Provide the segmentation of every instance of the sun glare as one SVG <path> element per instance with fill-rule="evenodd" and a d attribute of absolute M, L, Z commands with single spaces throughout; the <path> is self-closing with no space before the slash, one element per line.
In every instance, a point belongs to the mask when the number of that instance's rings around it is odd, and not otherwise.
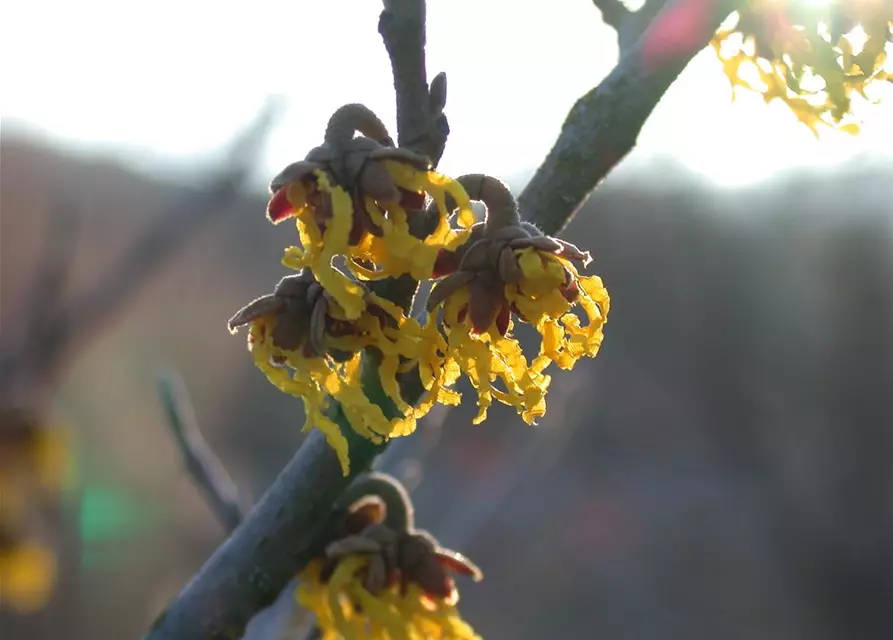
<path fill-rule="evenodd" d="M 167 34 L 163 49 L 133 46 L 130 18 L 114 0 L 82 0 L 47 24 L 40 3 L 13 3 L 6 24 L 42 25 L 39 39 L 25 30 L 6 30 L 0 44 L 4 65 L 3 118 L 21 121 L 71 143 L 112 152 L 134 161 L 194 163 L 197 157 L 219 150 L 256 112 L 269 94 L 284 94 L 290 105 L 267 151 L 266 165 L 271 173 L 320 142 L 314 136 L 335 106 L 362 100 L 391 124 L 395 120 L 390 67 L 376 29 L 380 3 L 351 0 L 348 16 L 342 3 L 295 3 L 291 0 L 259 0 L 249 9 L 203 0 L 192 0 L 182 13 L 176 0 L 158 0 L 141 20 L 145 28 Z M 616 59 L 616 38 L 590 3 L 568 3 L 559 11 L 544 13 L 538 5 L 497 0 L 455 0 L 449 3 L 428 3 L 428 63 L 431 72 L 448 71 L 450 91 L 448 110 L 452 132 L 442 166 L 448 172 L 484 171 L 510 179 L 529 172 L 548 151 L 571 104 L 609 72 Z M 710 50 L 690 65 L 648 122 L 632 159 L 668 155 L 722 183 L 750 180 L 789 166 L 808 165 L 844 158 L 839 147 L 813 141 L 787 113 L 750 99 L 730 103 L 728 85 Z M 283 23 L 339 24 L 340 39 L 350 47 L 333 47 L 328 28 L 304 30 L 298 47 L 289 39 L 269 38 L 267 17 L 272 14 Z M 845 143 L 850 152 L 893 148 L 891 125 L 881 123 Z M 311 85 L 295 71 L 320 51 L 326 72 L 314 71 Z M 847 36 L 856 51 L 865 43 L 865 33 L 859 28 Z M 492 28 L 509 9 L 513 18 L 511 28 Z M 172 27 L 167 16 L 179 15 Z M 728 134 L 735 143 L 720 142 Z M 818 4 L 828 0 L 798 0 Z"/>
<path fill-rule="evenodd" d="M 851 45 L 854 55 L 858 55 L 863 49 L 868 39 L 868 36 L 861 25 L 857 25 L 854 29 L 847 34 L 843 36 Z"/>

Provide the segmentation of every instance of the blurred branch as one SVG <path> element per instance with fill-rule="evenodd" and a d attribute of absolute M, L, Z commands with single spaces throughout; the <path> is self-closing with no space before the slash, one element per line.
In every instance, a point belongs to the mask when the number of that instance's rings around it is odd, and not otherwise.
<path fill-rule="evenodd" d="M 231 533 L 244 518 L 247 512 L 240 497 L 238 488 L 232 480 L 210 446 L 203 437 L 185 383 L 175 370 L 158 374 L 157 385 L 170 429 L 190 476 L 202 492 L 213 513 L 225 528 L 227 534 Z M 252 619 L 247 627 L 243 640 L 269 640 L 278 637 L 293 615 L 295 605 L 293 593 L 297 583 L 291 581 L 271 606 L 258 612 Z"/>
<path fill-rule="evenodd" d="M 338 423 L 349 442 L 351 465 L 349 477 L 343 477 L 335 454 L 319 431 L 312 432 L 246 519 L 159 617 L 145 638 L 151 640 L 240 638 L 252 614 L 273 602 L 291 578 L 317 554 L 331 524 L 332 506 L 354 478 L 366 470 L 387 445 L 376 445 L 356 434 L 336 404 L 330 417 Z M 557 233 L 576 212 L 590 192 L 634 145 L 639 131 L 660 98 L 693 56 L 706 45 L 716 28 L 735 4 L 729 0 L 676 0 L 665 7 L 642 37 L 598 87 L 582 97 L 572 109 L 555 146 L 520 197 L 521 210 L 547 233 Z M 392 62 L 398 109 L 398 136 L 401 146 L 433 150 L 432 159 L 438 159 L 436 128 L 431 126 L 431 106 L 445 98 L 445 82 L 438 80 L 428 89 L 424 64 L 425 8 L 423 0 L 385 0 L 379 27 Z M 385 406 L 388 399 L 380 388 L 367 391 L 371 400 Z M 683 35 L 684 47 L 655 48 L 655 44 L 676 44 Z M 698 33 L 678 34 L 679 25 Z M 680 14 L 690 19 L 679 23 Z"/>
<path fill-rule="evenodd" d="M 57 334 L 63 296 L 68 283 L 68 276 L 75 251 L 76 244 L 74 240 L 82 219 L 80 210 L 68 210 L 58 201 L 44 218 L 43 243 L 39 249 L 42 258 L 36 266 L 36 273 L 28 290 L 28 297 L 24 302 L 23 319 L 18 336 L 7 333 L 0 338 L 0 401 L 18 403 L 18 399 L 12 397 L 17 390 L 28 385 L 32 378 L 26 370 L 30 364 L 27 355 L 41 353 L 43 344 Z"/>
<path fill-rule="evenodd" d="M 627 17 L 633 13 L 627 7 L 621 0 L 593 0 L 593 4 L 600 10 L 604 22 L 615 29 L 619 29 L 621 25 Z"/>
<path fill-rule="evenodd" d="M 49 386 L 74 350 L 81 347 L 146 284 L 152 275 L 211 222 L 220 218 L 220 214 L 243 186 L 247 177 L 256 164 L 279 107 L 278 103 L 270 100 L 251 125 L 232 143 L 221 168 L 199 189 L 179 199 L 153 221 L 107 272 L 107 276 L 57 310 L 49 323 L 29 315 L 24 322 L 27 331 L 38 325 L 42 331 L 33 339 L 0 343 L 0 392 L 14 386 L 29 391 Z M 40 268 L 52 274 L 59 271 L 59 256 L 51 254 L 44 258 L 52 264 Z M 43 296 L 38 289 L 31 293 L 38 301 Z M 62 261 L 62 267 L 67 269 L 68 261 Z"/>
<path fill-rule="evenodd" d="M 740 0 L 670 0 L 628 51 L 622 53 L 620 61 L 600 84 L 580 98 L 571 109 L 554 146 L 518 198 L 519 206 L 525 217 L 551 233 L 557 233 L 565 227 L 600 182 L 634 147 L 642 127 L 660 100 L 694 55 L 706 46 L 718 27 Z"/>
<path fill-rule="evenodd" d="M 37 266 L 37 272 L 31 290 L 33 294 L 24 316 L 32 320 L 28 336 L 33 346 L 40 341 L 43 335 L 50 331 L 61 306 L 61 300 L 68 283 L 68 274 L 74 257 L 76 244 L 75 240 L 78 229 L 82 221 L 81 211 L 74 209 L 66 210 L 61 203 L 57 203 L 44 221 L 44 241 L 40 251 L 43 259 Z"/>
<path fill-rule="evenodd" d="M 374 458 L 383 448 L 354 433 L 340 411 L 334 416 L 348 439 L 351 453 L 351 475 L 343 477 L 336 455 L 319 431 L 314 430 L 245 519 L 225 543 L 216 550 L 198 573 L 160 616 L 145 637 L 152 640 L 183 638 L 223 640 L 241 638 L 247 623 L 256 612 L 272 604 L 295 574 L 320 551 L 331 524 L 329 520 L 333 505 L 351 481 L 369 467 Z"/>
<path fill-rule="evenodd" d="M 189 398 L 187 389 L 181 377 L 174 370 L 158 375 L 157 386 L 171 432 L 183 457 L 186 468 L 195 483 L 203 493 L 214 514 L 229 533 L 236 528 L 243 518 L 245 513 L 236 486 L 201 434 L 192 404 Z"/>
<path fill-rule="evenodd" d="M 600 10 L 604 22 L 617 32 L 618 46 L 621 56 L 625 55 L 636 43 L 639 38 L 650 25 L 659 11 L 663 8 L 668 0 L 647 0 L 641 8 L 635 11 L 630 10 L 622 0 L 593 0 L 594 6 Z"/>

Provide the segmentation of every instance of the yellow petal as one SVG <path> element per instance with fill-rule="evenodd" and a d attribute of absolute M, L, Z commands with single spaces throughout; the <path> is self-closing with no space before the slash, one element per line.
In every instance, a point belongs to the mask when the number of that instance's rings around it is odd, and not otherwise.
<path fill-rule="evenodd" d="M 35 613 L 46 605 L 52 593 L 57 571 L 55 555 L 47 548 L 35 542 L 27 541 L 8 549 L 0 550 L 0 585 L 2 585 L 2 603 L 23 614 Z"/>

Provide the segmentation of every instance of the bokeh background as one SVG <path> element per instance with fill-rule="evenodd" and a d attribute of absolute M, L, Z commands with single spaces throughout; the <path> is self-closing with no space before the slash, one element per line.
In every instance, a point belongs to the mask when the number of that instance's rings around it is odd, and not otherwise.
<path fill-rule="evenodd" d="M 818 141 L 782 107 L 745 94 L 733 101 L 719 64 L 709 51 L 696 58 L 655 111 L 632 154 L 601 186 L 563 235 L 591 252 L 613 299 L 604 345 L 598 358 L 554 375 L 549 414 L 533 429 L 499 406 L 484 425 L 470 426 L 474 406 L 433 411 L 413 437 L 397 442 L 379 463 L 412 487 L 420 525 L 477 561 L 488 578 L 462 586 L 462 613 L 485 638 L 893 638 L 893 102 L 871 106 L 859 138 L 829 132 Z M 3 118 L 0 142 L 0 345 L 28 346 L 36 310 L 71 309 L 61 331 L 30 346 L 37 356 L 2 371 L 3 403 L 37 407 L 43 422 L 65 428 L 76 466 L 41 535 L 59 550 L 59 573 L 51 601 L 38 612 L 20 616 L 0 611 L 0 638 L 136 638 L 223 539 L 223 532 L 185 472 L 166 425 L 154 381 L 161 367 L 174 367 L 187 383 L 203 432 L 247 498 L 259 496 L 301 443 L 302 404 L 275 391 L 251 363 L 242 336 L 229 336 L 224 323 L 243 303 L 269 290 L 285 272 L 278 259 L 294 233 L 264 221 L 265 180 L 318 142 L 329 113 L 345 102 L 364 101 L 392 123 L 394 111 L 389 64 L 375 27 L 380 5 L 359 0 L 325 3 L 262 1 L 244 6 L 160 1 L 144 7 L 86 0 L 76 3 L 11 3 L 3 8 Z M 488 172 L 520 189 L 549 147 L 571 103 L 609 71 L 618 57 L 615 36 L 589 2 L 540 3 L 429 1 L 429 71 L 448 71 L 451 136 L 441 168 L 448 173 Z M 57 282 L 38 278 L 53 259 L 65 266 Z"/>

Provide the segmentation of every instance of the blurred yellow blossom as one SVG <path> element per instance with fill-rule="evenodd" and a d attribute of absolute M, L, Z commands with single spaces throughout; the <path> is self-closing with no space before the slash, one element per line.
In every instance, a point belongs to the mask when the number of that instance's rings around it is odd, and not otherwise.
<path fill-rule="evenodd" d="M 57 499 L 73 467 L 68 434 L 61 426 L 44 424 L 38 412 L 12 407 L 0 408 L 0 609 L 9 609 L 21 613 L 32 613 L 44 607 L 52 594 L 57 571 L 55 550 L 42 538 L 46 532 L 41 527 L 43 510 Z"/>
<path fill-rule="evenodd" d="M 57 571 L 55 552 L 37 541 L 27 540 L 6 547 L 0 539 L 0 610 L 7 608 L 20 613 L 26 614 L 38 611 L 47 604 L 52 593 Z"/>
<path fill-rule="evenodd" d="M 786 103 L 793 113 L 817 135 L 818 125 L 825 124 L 850 133 L 857 133 L 860 127 L 852 111 L 853 94 L 872 101 L 868 92 L 877 82 L 891 79 L 889 57 L 893 40 L 893 4 L 887 0 L 849 0 L 821 4 L 802 0 L 751 0 L 736 15 L 734 25 L 719 30 L 711 42 L 734 89 L 738 86 L 761 93 L 767 102 L 777 99 Z"/>

